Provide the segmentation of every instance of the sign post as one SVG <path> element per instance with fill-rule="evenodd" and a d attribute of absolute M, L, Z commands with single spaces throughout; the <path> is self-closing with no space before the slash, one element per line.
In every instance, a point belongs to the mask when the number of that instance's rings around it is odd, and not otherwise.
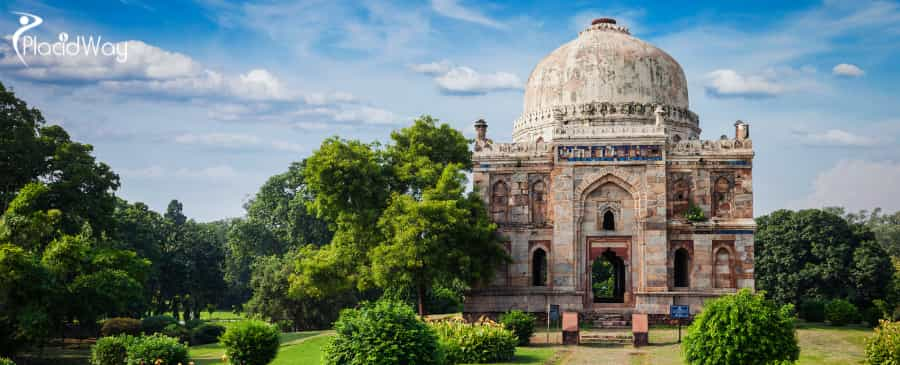
<path fill-rule="evenodd" d="M 550 304 L 549 307 L 547 321 L 547 342 L 549 345 L 549 335 L 550 325 L 551 321 L 559 321 L 560 317 L 560 306 L 557 304 Z"/>
<path fill-rule="evenodd" d="M 681 319 L 689 318 L 690 314 L 689 306 L 685 305 L 670 305 L 670 318 L 677 321 L 678 329 L 678 343 L 681 343 Z"/>

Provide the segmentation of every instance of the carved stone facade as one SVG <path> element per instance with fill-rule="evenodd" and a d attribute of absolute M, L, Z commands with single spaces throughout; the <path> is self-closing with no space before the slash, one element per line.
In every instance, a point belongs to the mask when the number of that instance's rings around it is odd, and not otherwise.
<path fill-rule="evenodd" d="M 513 308 L 542 313 L 551 304 L 590 315 L 601 312 L 667 314 L 671 304 L 689 304 L 695 314 L 708 299 L 743 288 L 753 288 L 753 247 L 755 227 L 753 216 L 752 163 L 754 154 L 747 123 L 737 122 L 734 139 L 700 140 L 699 117 L 688 109 L 686 83 L 681 67 L 664 52 L 629 35 L 626 28 L 609 23 L 597 23 L 539 63 L 528 80 L 524 115 L 515 122 L 512 143 L 495 143 L 487 137 L 487 122 L 476 121 L 473 180 L 505 240 L 512 261 L 500 269 L 493 281 L 472 290 L 466 297 L 465 310 L 468 315 L 501 313 Z M 692 222 L 684 218 L 689 208 L 699 207 L 706 219 Z M 591 75 L 605 75 L 603 80 L 584 79 Z M 642 71 L 660 73 L 647 80 Z M 575 50 L 589 50 L 595 53 L 581 54 Z"/>

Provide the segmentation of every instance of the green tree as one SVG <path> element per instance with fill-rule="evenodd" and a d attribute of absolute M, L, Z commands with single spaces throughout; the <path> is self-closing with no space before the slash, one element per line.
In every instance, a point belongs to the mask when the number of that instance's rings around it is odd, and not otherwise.
<path fill-rule="evenodd" d="M 287 172 L 270 177 L 255 196 L 245 206 L 247 213 L 245 218 L 235 220 L 228 233 L 228 246 L 226 262 L 226 278 L 232 294 L 238 302 L 242 303 L 250 298 L 251 266 L 256 258 L 272 255 L 280 256 L 293 249 L 308 244 L 320 246 L 331 242 L 332 234 L 326 223 L 308 212 L 307 205 L 311 199 L 303 175 L 305 160 L 291 165 Z"/>
<path fill-rule="evenodd" d="M 378 225 L 387 241 L 372 250 L 372 269 L 376 283 L 382 287 L 406 285 L 416 288 L 419 314 L 425 315 L 424 301 L 426 293 L 436 281 L 447 282 L 457 280 L 472 283 L 487 279 L 498 265 L 504 262 L 505 254 L 495 233 L 497 228 L 488 218 L 483 203 L 474 193 L 464 195 L 463 188 L 465 177 L 459 171 L 460 165 L 450 164 L 445 167 L 435 187 L 425 191 L 423 200 L 419 201 L 408 195 L 395 195 Z"/>
<path fill-rule="evenodd" d="M 879 245 L 871 244 L 875 236 L 863 225 L 849 222 L 832 210 L 811 209 L 798 211 L 780 210 L 757 219 L 758 230 L 755 239 L 755 277 L 759 288 L 767 291 L 776 302 L 797 304 L 802 297 L 847 298 L 861 307 L 869 307 L 871 300 L 884 297 L 891 286 L 891 276 L 894 270 L 889 257 Z"/>
<path fill-rule="evenodd" d="M 387 154 L 389 161 L 389 167 L 397 184 L 393 190 L 400 192 L 410 192 L 414 195 L 418 195 L 426 189 L 435 186 L 445 167 L 449 164 L 462 164 L 461 168 L 468 170 L 472 168 L 471 153 L 468 145 L 469 141 L 458 131 L 446 124 L 436 125 L 440 120 L 424 115 L 415 120 L 412 126 L 391 132 L 392 145 L 388 147 Z"/>

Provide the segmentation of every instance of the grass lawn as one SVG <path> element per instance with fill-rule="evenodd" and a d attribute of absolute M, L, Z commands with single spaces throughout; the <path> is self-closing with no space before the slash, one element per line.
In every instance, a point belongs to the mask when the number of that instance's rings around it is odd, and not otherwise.
<path fill-rule="evenodd" d="M 556 345 L 539 345 L 517 348 L 516 357 L 506 364 L 515 365 L 569 364 L 573 365 L 597 363 L 597 359 L 604 359 L 602 363 L 643 365 L 648 364 L 673 365 L 682 363 L 676 328 L 651 328 L 650 335 L 651 346 L 636 348 L 620 345 L 564 347 Z M 833 327 L 820 324 L 799 322 L 797 331 L 801 350 L 799 365 L 860 364 L 864 358 L 865 340 L 873 334 L 870 328 L 859 326 Z M 285 333 L 281 335 L 281 347 L 273 365 L 321 364 L 321 351 L 332 331 L 309 331 L 304 332 Z M 66 348 L 56 347 L 46 348 L 44 361 L 31 358 L 33 363 L 59 365 L 86 364 L 90 353 L 88 345 L 67 344 Z M 191 347 L 190 354 L 197 365 L 223 365 L 221 358 L 225 349 L 218 343 Z M 543 342 L 545 333 L 537 333 L 534 340 Z M 559 341 L 551 334 L 552 342 Z"/>
<path fill-rule="evenodd" d="M 230 311 L 221 310 L 217 310 L 211 314 L 207 311 L 202 312 L 200 316 L 202 320 L 214 321 L 229 320 L 240 320 L 245 318 L 243 314 L 236 314 Z"/>
<path fill-rule="evenodd" d="M 797 333 L 801 351 L 798 365 L 816 365 L 859 364 L 864 360 L 865 341 L 873 332 L 871 328 L 860 326 L 833 327 L 820 324 L 800 322 L 798 326 Z M 636 349 L 630 346 L 603 348 L 597 355 L 607 352 L 610 356 L 616 353 L 623 358 L 627 358 L 630 364 L 659 364 L 663 365 L 672 364 L 684 364 L 682 359 L 680 346 L 677 342 L 677 328 L 652 328 L 650 332 L 651 346 Z M 687 334 L 683 327 L 682 335 Z"/>
<path fill-rule="evenodd" d="M 314 357 L 318 359 L 320 356 L 319 348 L 323 345 L 327 336 L 305 340 L 311 337 L 327 333 L 327 331 L 308 331 L 304 332 L 282 333 L 280 338 L 281 342 L 281 346 L 278 356 L 272 364 L 281 364 L 298 363 L 294 357 L 305 360 L 303 364 L 307 363 L 308 358 Z M 225 352 L 224 346 L 217 343 L 190 347 L 190 354 L 196 365 L 202 365 L 223 364 L 221 359 Z"/>

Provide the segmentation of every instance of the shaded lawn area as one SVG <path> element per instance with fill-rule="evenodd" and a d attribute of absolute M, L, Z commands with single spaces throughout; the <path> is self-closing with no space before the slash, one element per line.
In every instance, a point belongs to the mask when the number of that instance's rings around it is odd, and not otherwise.
<path fill-rule="evenodd" d="M 307 363 L 308 358 L 315 356 L 316 360 L 309 363 L 318 363 L 320 356 L 320 349 L 324 344 L 328 336 L 323 336 L 315 338 L 309 338 L 311 337 L 329 333 L 329 331 L 308 331 L 302 332 L 282 333 L 280 337 L 281 343 L 278 355 L 272 364 L 297 364 L 295 357 L 304 360 L 303 364 Z M 201 365 L 224 364 L 221 357 L 226 353 L 224 348 L 221 344 L 217 343 L 190 347 L 190 355 L 196 365 Z"/>
<path fill-rule="evenodd" d="M 211 314 L 205 311 L 200 313 L 200 319 L 205 320 L 211 321 L 230 320 L 241 320 L 247 318 L 242 314 L 236 314 L 230 311 L 221 310 L 217 310 Z"/>

